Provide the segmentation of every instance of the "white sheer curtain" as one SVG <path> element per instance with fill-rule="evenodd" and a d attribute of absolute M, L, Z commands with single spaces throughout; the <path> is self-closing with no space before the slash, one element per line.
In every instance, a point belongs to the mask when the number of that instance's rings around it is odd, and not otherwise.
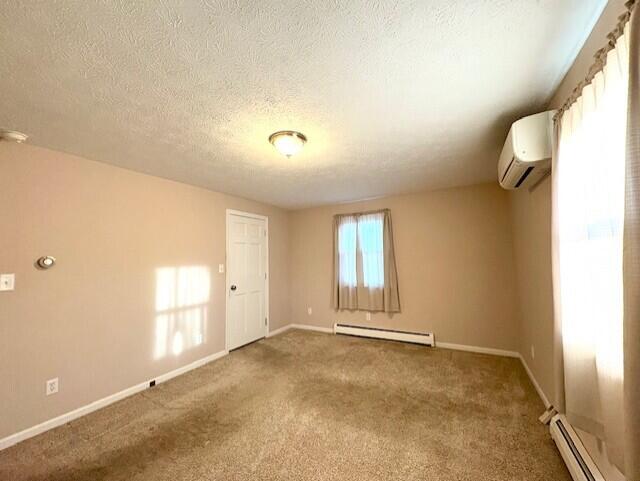
<path fill-rule="evenodd" d="M 553 166 L 554 224 L 554 280 L 557 322 L 561 325 L 564 366 L 565 408 L 567 417 L 573 425 L 592 434 L 606 443 L 609 460 L 622 470 L 624 465 L 623 349 L 623 231 L 625 196 L 625 152 L 629 69 L 627 32 L 617 40 L 616 47 L 607 54 L 605 66 L 584 89 L 576 101 L 562 116 L 560 120 L 558 154 Z"/>

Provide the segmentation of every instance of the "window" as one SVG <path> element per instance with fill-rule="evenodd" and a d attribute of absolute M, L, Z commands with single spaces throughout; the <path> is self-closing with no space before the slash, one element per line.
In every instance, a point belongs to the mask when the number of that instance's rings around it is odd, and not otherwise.
<path fill-rule="evenodd" d="M 360 241 L 362 257 L 363 283 L 365 287 L 380 288 L 384 286 L 383 228 L 383 222 L 384 218 L 383 214 L 372 214 L 360 217 L 358 224 L 358 237 Z"/>
<path fill-rule="evenodd" d="M 356 309 L 393 312 L 399 311 L 397 280 L 391 228 L 390 214 L 388 210 L 367 213 L 340 215 L 336 216 L 334 224 L 336 237 L 334 307 L 338 309 Z"/>
<path fill-rule="evenodd" d="M 569 422 L 584 433 L 578 435 L 597 438 L 598 450 L 592 453 L 596 459 L 606 452 L 607 463 L 623 469 L 625 455 L 622 441 L 628 424 L 624 415 L 625 350 L 624 341 L 624 270 L 625 188 L 637 179 L 625 179 L 629 76 L 628 33 L 623 33 L 609 51 L 603 51 L 602 67 L 559 116 L 558 152 L 553 164 L 554 228 L 554 282 L 557 324 L 561 327 L 565 410 Z"/>
<path fill-rule="evenodd" d="M 379 288 L 384 286 L 384 260 L 383 237 L 384 215 L 381 213 L 362 215 L 358 218 L 354 216 L 345 216 L 339 227 L 338 234 L 339 268 L 340 272 L 340 284 L 349 287 L 357 287 L 357 257 L 358 245 L 361 252 L 363 284 L 366 287 Z"/>

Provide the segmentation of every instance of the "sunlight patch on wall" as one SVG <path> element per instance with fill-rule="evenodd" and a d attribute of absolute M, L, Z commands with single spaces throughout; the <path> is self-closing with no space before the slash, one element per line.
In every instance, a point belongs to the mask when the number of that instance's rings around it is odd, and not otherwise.
<path fill-rule="evenodd" d="M 155 335 L 154 358 L 159 359 L 171 354 L 176 356 L 206 341 L 206 330 L 208 314 L 208 304 L 210 297 L 210 269 L 205 266 L 182 266 L 178 267 L 164 267 L 156 269 L 155 328 Z"/>

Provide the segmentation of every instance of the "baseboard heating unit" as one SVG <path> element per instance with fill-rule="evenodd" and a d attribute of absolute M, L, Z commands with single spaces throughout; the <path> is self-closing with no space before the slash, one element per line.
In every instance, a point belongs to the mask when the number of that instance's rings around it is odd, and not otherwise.
<path fill-rule="evenodd" d="M 435 346 L 433 333 L 421 333 L 386 329 L 369 327 L 356 326 L 336 323 L 334 326 L 334 333 L 339 334 L 370 338 L 381 339 L 405 342 L 431 346 Z"/>
<path fill-rule="evenodd" d="M 562 457 L 572 477 L 576 481 L 606 481 L 584 447 L 584 446 L 564 415 L 557 414 L 553 417 L 550 423 L 550 433 L 559 450 Z"/>

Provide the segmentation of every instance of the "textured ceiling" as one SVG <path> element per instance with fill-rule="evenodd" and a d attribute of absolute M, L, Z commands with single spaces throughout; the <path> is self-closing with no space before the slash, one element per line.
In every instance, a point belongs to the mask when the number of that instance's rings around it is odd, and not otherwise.
<path fill-rule="evenodd" d="M 234 0 L 92 1 L 85 0 L 3 1 L 0 10 L 0 126 L 29 133 L 31 143 L 140 171 L 290 208 L 494 180 L 496 159 L 510 123 L 516 116 L 542 109 L 569 66 L 606 0 L 434 0 L 430 1 L 336 0 L 238 1 Z M 270 133 L 284 129 L 301 130 L 310 140 L 301 154 L 289 159 L 278 154 L 266 140 Z"/>

